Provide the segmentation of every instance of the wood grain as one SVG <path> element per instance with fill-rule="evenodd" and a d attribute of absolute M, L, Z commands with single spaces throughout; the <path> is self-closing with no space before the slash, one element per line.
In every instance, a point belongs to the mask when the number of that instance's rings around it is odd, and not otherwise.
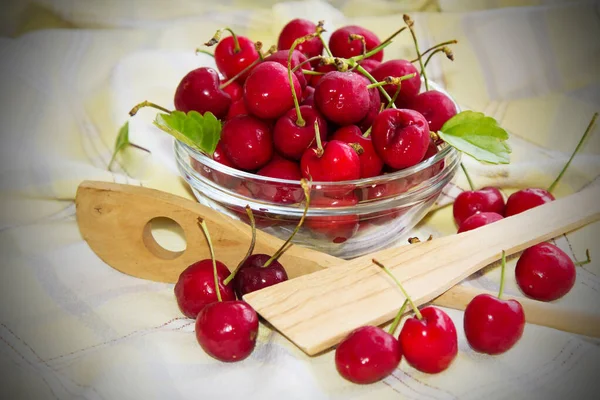
<path fill-rule="evenodd" d="M 473 273 L 499 259 L 503 249 L 509 255 L 587 224 L 600 218 L 600 189 L 593 187 L 584 191 L 546 204 L 475 230 L 409 246 L 404 249 L 387 249 L 317 272 L 299 277 L 246 295 L 244 299 L 279 331 L 309 355 L 313 355 L 335 345 L 354 328 L 368 324 L 379 325 L 393 318 L 404 298 L 399 289 L 383 271 L 372 263 L 373 258 L 385 264 L 403 284 L 417 305 L 426 303 L 440 295 Z"/>

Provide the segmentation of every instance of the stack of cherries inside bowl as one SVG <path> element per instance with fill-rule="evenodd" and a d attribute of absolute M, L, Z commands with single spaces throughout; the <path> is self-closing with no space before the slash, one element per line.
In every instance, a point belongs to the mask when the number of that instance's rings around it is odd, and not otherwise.
<path fill-rule="evenodd" d="M 402 31 L 412 32 L 413 22 L 406 17 L 404 27 L 383 42 L 371 31 L 359 26 L 349 25 L 334 30 L 327 43 L 322 25 L 301 19 L 290 20 L 281 31 L 276 44 L 263 53 L 261 44 L 231 31 L 223 39 L 221 30 L 205 45 L 214 47 L 215 68 L 204 66 L 193 70 L 183 77 L 174 94 L 175 109 L 184 112 L 212 113 L 223 124 L 214 152 L 208 154 L 176 140 L 176 156 L 180 170 L 200 200 L 243 219 L 245 205 L 252 206 L 258 227 L 282 238 L 288 237 L 303 213 L 301 177 L 312 181 L 310 210 L 294 242 L 342 257 L 358 256 L 387 245 L 416 224 L 432 206 L 454 174 L 460 161 L 460 153 L 433 134 L 460 110 L 445 91 L 426 79 L 423 55 L 441 53 L 452 56 L 445 42 L 425 51 L 415 60 L 393 59 L 384 61 L 384 48 Z"/>

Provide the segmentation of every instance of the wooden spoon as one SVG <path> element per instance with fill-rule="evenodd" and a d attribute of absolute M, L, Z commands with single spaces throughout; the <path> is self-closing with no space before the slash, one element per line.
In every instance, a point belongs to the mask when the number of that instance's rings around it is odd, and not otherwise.
<path fill-rule="evenodd" d="M 273 326 L 309 355 L 325 350 L 339 342 L 352 329 L 365 324 L 382 324 L 392 319 L 405 298 L 387 275 L 371 262 L 373 258 L 385 264 L 403 284 L 415 303 L 419 305 L 432 301 L 436 304 L 463 310 L 470 300 L 482 291 L 456 285 L 463 279 L 500 258 L 503 249 L 509 255 L 587 224 L 600 218 L 600 189 L 594 187 L 475 230 L 430 241 L 387 249 L 349 261 L 344 260 L 307 248 L 292 246 L 280 259 L 291 280 L 245 295 L 244 299 Z M 81 234 L 96 254 L 109 265 L 126 274 L 150 280 L 174 283 L 187 265 L 211 256 L 196 221 L 199 216 L 205 219 L 210 230 L 217 258 L 233 269 L 247 251 L 251 236 L 249 226 L 195 202 L 157 190 L 113 183 L 85 181 L 78 188 L 76 199 L 77 218 Z M 555 304 L 545 303 L 513 296 L 524 305 L 527 321 L 581 334 L 600 336 L 600 316 L 592 312 L 568 309 Z M 168 251 L 156 243 L 150 231 L 150 221 L 157 217 L 168 217 L 183 227 L 188 247 L 182 252 Z M 258 230 L 255 252 L 271 254 L 281 246 L 283 241 Z"/>

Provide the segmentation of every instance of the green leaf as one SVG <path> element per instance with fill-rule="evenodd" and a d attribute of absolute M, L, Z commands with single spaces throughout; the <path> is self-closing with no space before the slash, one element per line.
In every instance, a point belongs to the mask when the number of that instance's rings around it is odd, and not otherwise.
<path fill-rule="evenodd" d="M 512 151 L 510 147 L 506 141 L 509 137 L 508 133 L 502 128 L 498 124 L 494 118 L 487 116 L 480 112 L 468 111 L 464 111 L 457 114 L 446 122 L 438 133 L 441 139 L 458 150 L 470 155 L 480 161 L 495 164 L 508 164 L 510 161 L 509 155 Z"/>
<path fill-rule="evenodd" d="M 161 113 L 157 114 L 154 123 L 157 127 L 173 136 L 174 138 L 211 156 L 213 153 L 220 139 L 221 129 L 221 122 L 211 112 L 207 112 L 203 115 L 195 111 L 189 111 L 187 114 L 180 111 L 174 111 L 169 114 Z"/>
<path fill-rule="evenodd" d="M 113 154 L 107 168 L 110 172 L 112 165 L 116 158 L 117 154 L 125 148 L 125 147 L 130 146 L 134 147 L 149 153 L 149 150 L 130 142 L 129 139 L 129 121 L 127 121 L 120 129 L 116 139 Z"/>

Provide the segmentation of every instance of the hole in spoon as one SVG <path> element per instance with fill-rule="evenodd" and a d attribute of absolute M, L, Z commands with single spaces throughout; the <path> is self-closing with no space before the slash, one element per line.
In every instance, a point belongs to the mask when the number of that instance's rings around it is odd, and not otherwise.
<path fill-rule="evenodd" d="M 143 232 L 143 241 L 147 249 L 158 258 L 169 260 L 177 258 L 185 251 L 187 244 L 183 228 L 177 222 L 170 218 L 166 217 L 156 217 L 149 221 L 145 226 Z"/>

